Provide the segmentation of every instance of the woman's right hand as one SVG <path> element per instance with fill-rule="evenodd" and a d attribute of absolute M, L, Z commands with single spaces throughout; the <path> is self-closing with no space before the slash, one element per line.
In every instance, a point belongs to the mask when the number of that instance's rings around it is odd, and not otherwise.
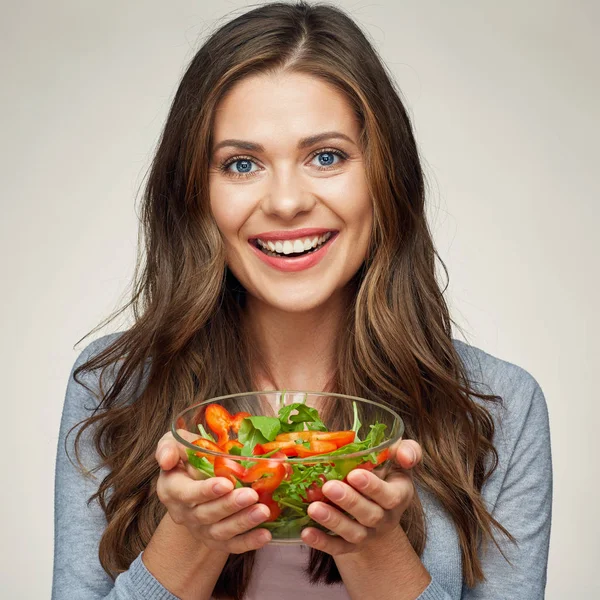
<path fill-rule="evenodd" d="M 233 484 L 225 477 L 213 477 L 202 480 L 193 479 L 188 471 L 186 448 L 174 439 L 173 435 L 169 432 L 162 437 L 157 446 L 155 457 L 161 469 L 157 483 L 157 495 L 161 502 L 165 505 L 172 520 L 176 523 L 185 526 L 196 539 L 208 547 L 219 551 L 237 554 L 260 548 L 271 540 L 271 532 L 262 528 L 249 531 L 269 518 L 270 510 L 265 504 L 257 503 L 258 495 L 256 491 L 248 487 L 234 489 Z M 191 442 L 200 437 L 183 430 L 177 430 L 180 436 Z"/>

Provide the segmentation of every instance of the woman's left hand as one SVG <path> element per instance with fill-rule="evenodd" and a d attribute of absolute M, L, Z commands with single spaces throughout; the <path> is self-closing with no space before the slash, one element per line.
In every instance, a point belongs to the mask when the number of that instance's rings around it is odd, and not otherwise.
<path fill-rule="evenodd" d="M 332 536 L 315 528 L 307 527 L 302 532 L 302 540 L 308 545 L 334 556 L 344 554 L 362 552 L 374 543 L 378 544 L 389 536 L 393 537 L 400 527 L 400 518 L 413 499 L 414 487 L 410 470 L 422 460 L 422 451 L 420 446 L 415 440 L 404 440 L 392 448 L 392 458 L 403 470 L 392 471 L 384 480 L 377 473 L 363 469 L 354 469 L 346 476 L 347 483 L 340 481 L 327 481 L 322 488 L 322 493 L 338 507 L 319 501 L 312 502 L 307 511 L 311 518 L 339 536 Z M 345 515 L 339 508 L 353 516 L 355 520 Z"/>

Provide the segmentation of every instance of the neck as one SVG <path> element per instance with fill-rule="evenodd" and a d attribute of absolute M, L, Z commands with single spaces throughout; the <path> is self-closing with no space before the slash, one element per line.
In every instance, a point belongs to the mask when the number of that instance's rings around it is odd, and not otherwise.
<path fill-rule="evenodd" d="M 245 308 L 245 325 L 260 359 L 255 376 L 260 389 L 281 389 L 323 391 L 335 371 L 337 365 L 336 354 L 337 342 L 342 324 L 349 306 L 346 294 L 339 294 L 326 304 L 302 313 L 285 312 L 249 296 Z"/>

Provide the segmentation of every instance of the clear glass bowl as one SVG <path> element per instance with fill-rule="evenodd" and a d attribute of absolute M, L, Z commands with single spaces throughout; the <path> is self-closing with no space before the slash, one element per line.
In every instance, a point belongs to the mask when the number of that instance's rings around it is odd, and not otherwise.
<path fill-rule="evenodd" d="M 278 390 L 242 393 L 212 398 L 190 407 L 176 416 L 172 424 L 172 432 L 176 440 L 187 448 L 188 461 L 187 470 L 193 478 L 202 479 L 217 475 L 228 477 L 236 487 L 253 487 L 259 494 L 259 501 L 267 505 L 271 512 L 269 520 L 258 525 L 271 531 L 273 543 L 302 543 L 300 535 L 303 528 L 310 526 L 334 534 L 308 516 L 307 509 L 311 501 L 320 500 L 329 502 L 319 489 L 329 479 L 344 480 L 348 473 L 355 468 L 375 469 L 382 476 L 390 465 L 389 447 L 402 438 L 404 427 L 401 417 L 388 405 L 362 398 L 339 394 L 302 391 Z M 345 449 L 339 445 L 348 443 L 350 436 L 327 436 L 327 432 L 349 432 L 354 429 L 356 440 Z M 216 445 L 185 439 L 191 435 L 205 438 L 212 435 Z M 271 456 L 249 455 L 250 449 L 257 442 L 262 444 L 254 450 L 261 453 L 271 452 Z M 253 417 L 270 417 L 270 419 L 242 419 L 248 414 Z M 231 450 L 223 451 L 226 438 Z M 321 422 L 311 420 L 315 413 L 314 408 Z M 327 454 L 311 454 L 325 448 Z M 283 411 L 288 413 L 282 420 L 277 418 Z M 230 423 L 226 422 L 230 416 L 239 418 Z M 284 448 L 272 447 L 283 442 Z"/>

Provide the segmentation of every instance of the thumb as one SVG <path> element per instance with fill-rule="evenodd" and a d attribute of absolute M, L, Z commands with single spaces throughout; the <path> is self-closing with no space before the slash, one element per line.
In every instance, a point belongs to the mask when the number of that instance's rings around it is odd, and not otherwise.
<path fill-rule="evenodd" d="M 188 460 L 186 448 L 181 444 L 176 441 L 171 432 L 168 432 L 159 440 L 156 451 L 155 456 L 161 470 L 170 470 L 177 466 L 181 460 L 184 464 Z M 200 437 L 183 430 L 178 430 L 178 434 L 189 442 L 192 442 Z"/>

